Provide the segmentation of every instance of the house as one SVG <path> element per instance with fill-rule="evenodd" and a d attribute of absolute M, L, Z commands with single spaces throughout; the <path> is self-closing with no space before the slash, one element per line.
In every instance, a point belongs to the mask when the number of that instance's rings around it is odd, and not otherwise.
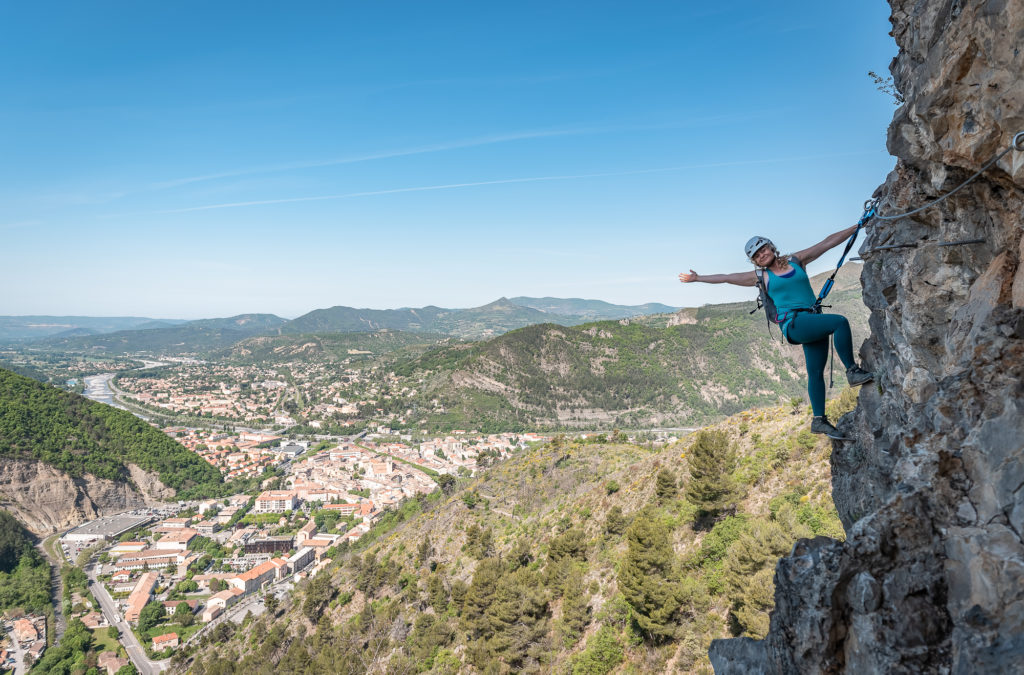
<path fill-rule="evenodd" d="M 159 524 L 159 527 L 171 529 L 179 529 L 187 527 L 191 520 L 191 518 L 167 518 Z"/>
<path fill-rule="evenodd" d="M 152 646 L 154 651 L 161 651 L 168 648 L 175 648 L 179 646 L 179 636 L 175 633 L 170 633 L 154 637 L 152 641 Z"/>
<path fill-rule="evenodd" d="M 245 593 L 237 588 L 230 588 L 219 592 L 213 595 L 207 600 L 206 605 L 207 610 L 213 608 L 217 608 L 223 611 L 235 604 Z"/>
<path fill-rule="evenodd" d="M 254 507 L 254 512 L 259 513 L 280 513 L 293 510 L 297 507 L 297 500 L 294 492 L 281 490 L 270 490 L 260 494 L 256 499 Z"/>
<path fill-rule="evenodd" d="M 134 541 L 129 542 L 121 542 L 110 549 L 110 554 L 116 556 L 122 555 L 128 553 L 137 553 L 145 549 L 147 546 L 146 542 Z"/>
<path fill-rule="evenodd" d="M 315 521 L 311 518 L 298 532 L 295 538 L 295 546 L 301 546 L 303 542 L 315 536 L 317 530 Z"/>
<path fill-rule="evenodd" d="M 132 560 L 122 560 L 115 564 L 116 571 L 134 571 L 147 569 L 164 568 L 170 566 L 177 565 L 184 561 L 184 557 L 179 552 L 167 551 L 159 551 L 157 556 L 151 554 Z"/>
<path fill-rule="evenodd" d="M 217 606 L 211 607 L 207 606 L 204 610 L 201 616 L 201 622 L 208 623 L 220 615 L 223 611 L 222 607 Z"/>
<path fill-rule="evenodd" d="M 235 576 L 235 575 L 228 573 L 208 573 L 210 574 L 196 575 L 192 579 L 198 584 L 201 591 L 205 592 L 210 590 L 210 583 L 213 579 L 217 579 L 224 581 Z"/>
<path fill-rule="evenodd" d="M 19 643 L 31 643 L 40 639 L 36 628 L 29 619 L 22 618 L 15 620 L 13 629 L 15 638 Z"/>
<path fill-rule="evenodd" d="M 277 577 L 280 569 L 287 566 L 287 562 L 279 557 L 259 565 L 240 575 L 228 580 L 228 584 L 246 594 L 256 592 L 265 584 Z"/>
<path fill-rule="evenodd" d="M 98 612 L 90 612 L 81 618 L 81 620 L 85 626 L 91 630 L 95 630 L 109 625 L 102 613 Z"/>
<path fill-rule="evenodd" d="M 316 550 L 310 547 L 302 547 L 292 556 L 288 560 L 288 566 L 290 571 L 294 573 L 304 568 L 314 560 Z"/>
<path fill-rule="evenodd" d="M 276 536 L 250 540 L 243 545 L 244 555 L 269 554 L 290 551 L 293 547 L 293 540 L 291 536 Z"/>
<path fill-rule="evenodd" d="M 327 504 L 322 507 L 326 510 L 337 511 L 342 516 L 346 516 L 354 514 L 358 512 L 360 508 L 360 504 L 356 503 L 345 503 L 341 504 Z"/>
<path fill-rule="evenodd" d="M 118 657 L 116 653 L 112 651 L 105 651 L 100 653 L 97 660 L 97 664 L 100 669 L 105 669 L 107 675 L 114 675 L 122 668 L 128 665 L 128 659 Z"/>
<path fill-rule="evenodd" d="M 118 594 L 129 593 L 136 587 L 136 580 L 128 579 L 124 581 L 115 583 L 110 586 L 113 593 Z"/>
<path fill-rule="evenodd" d="M 190 528 L 182 528 L 176 531 L 167 533 L 153 544 L 155 549 L 161 549 L 183 551 L 187 550 L 188 543 L 198 535 L 197 530 Z"/>
<path fill-rule="evenodd" d="M 194 528 L 197 533 L 204 536 L 211 536 L 216 530 L 218 523 L 209 520 L 205 520 L 196 524 Z"/>

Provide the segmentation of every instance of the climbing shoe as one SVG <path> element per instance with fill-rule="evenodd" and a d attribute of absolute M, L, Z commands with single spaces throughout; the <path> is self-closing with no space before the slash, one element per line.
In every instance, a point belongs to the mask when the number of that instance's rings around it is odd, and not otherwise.
<path fill-rule="evenodd" d="M 817 434 L 823 434 L 833 438 L 839 439 L 843 438 L 835 427 L 830 422 L 826 416 L 816 416 L 812 418 L 811 428 L 811 432 Z"/>
<path fill-rule="evenodd" d="M 874 374 L 864 370 L 858 366 L 854 365 L 846 370 L 847 381 L 850 386 L 856 386 L 865 384 L 872 381 L 874 378 Z"/>

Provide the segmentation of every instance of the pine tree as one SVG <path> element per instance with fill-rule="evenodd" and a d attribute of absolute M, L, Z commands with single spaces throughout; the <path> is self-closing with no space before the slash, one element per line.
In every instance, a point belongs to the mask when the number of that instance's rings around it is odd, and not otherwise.
<path fill-rule="evenodd" d="M 793 521 L 787 521 L 784 513 L 781 521 L 756 519 L 751 524 L 728 549 L 724 566 L 724 578 L 727 597 L 731 600 L 733 616 L 746 635 L 759 638 L 766 636 L 768 626 L 768 613 L 774 604 L 774 593 L 773 578 L 775 564 L 781 556 L 789 552 L 795 538 L 811 535 L 809 530 Z"/>
<path fill-rule="evenodd" d="M 579 565 L 573 565 L 563 585 L 562 594 L 561 616 L 557 625 L 557 630 L 565 647 L 571 647 L 576 644 L 590 620 L 589 599 L 583 586 L 583 574 Z"/>
<path fill-rule="evenodd" d="M 606 517 L 605 524 L 605 530 L 608 534 L 617 535 L 624 532 L 628 524 L 628 520 L 624 515 L 620 506 L 614 505 L 609 511 Z"/>
<path fill-rule="evenodd" d="M 676 497 L 678 493 L 678 487 L 675 474 L 665 467 L 658 472 L 656 479 L 655 494 L 660 504 Z"/>
<path fill-rule="evenodd" d="M 487 636 L 489 627 L 484 615 L 492 604 L 499 580 L 505 572 L 504 565 L 496 558 L 486 558 L 477 565 L 470 585 L 465 594 L 463 610 L 463 624 L 473 637 Z M 455 590 L 453 586 L 453 596 Z"/>
<path fill-rule="evenodd" d="M 429 602 L 438 614 L 442 613 L 447 609 L 448 603 L 448 593 L 440 574 L 435 573 L 430 576 L 427 586 L 428 590 Z"/>
<path fill-rule="evenodd" d="M 686 499 L 699 508 L 701 512 L 707 515 L 716 515 L 721 512 L 733 509 L 742 495 L 741 487 L 735 482 L 731 475 L 736 466 L 736 456 L 726 433 L 721 431 L 701 431 L 688 452 L 690 477 L 686 490 Z"/>
<path fill-rule="evenodd" d="M 676 626 L 674 618 L 681 605 L 676 582 L 675 560 L 669 540 L 668 528 L 650 508 L 639 513 L 627 531 L 628 550 L 619 570 L 618 581 L 627 602 L 633 611 L 633 618 L 637 625 L 651 641 L 660 642 L 673 636 Z"/>

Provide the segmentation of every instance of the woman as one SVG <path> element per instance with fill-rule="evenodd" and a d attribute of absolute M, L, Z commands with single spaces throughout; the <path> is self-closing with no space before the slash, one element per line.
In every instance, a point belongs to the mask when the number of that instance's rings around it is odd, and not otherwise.
<path fill-rule="evenodd" d="M 842 438 L 825 415 L 825 395 L 824 372 L 829 350 L 829 336 L 833 334 L 835 347 L 846 369 L 849 385 L 856 386 L 872 381 L 874 375 L 862 369 L 855 363 L 850 327 L 846 318 L 837 314 L 817 314 L 807 311 L 815 304 L 816 298 L 805 270 L 807 265 L 851 236 L 857 226 L 837 232 L 815 245 L 791 255 L 780 255 L 773 243 L 765 237 L 754 237 L 745 245 L 746 254 L 753 264 L 764 271 L 763 278 L 767 293 L 776 306 L 782 332 L 791 343 L 803 345 L 808 379 L 808 389 L 814 416 L 810 431 L 836 438 Z M 758 275 L 753 271 L 732 274 L 700 275 L 691 269 L 689 273 L 680 273 L 679 278 L 681 282 L 727 283 L 740 286 L 756 286 Z"/>

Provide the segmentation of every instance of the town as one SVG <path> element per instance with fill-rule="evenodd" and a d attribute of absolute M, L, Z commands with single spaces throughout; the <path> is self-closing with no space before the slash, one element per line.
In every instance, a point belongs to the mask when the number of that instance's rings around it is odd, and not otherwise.
<path fill-rule="evenodd" d="M 387 510 L 398 507 L 402 501 L 435 493 L 446 477 L 471 476 L 482 467 L 550 437 L 534 433 L 482 435 L 460 431 L 416 443 L 392 441 L 389 433 L 376 433 L 337 442 L 297 440 L 262 432 L 227 433 L 176 426 L 162 430 L 219 469 L 226 480 L 257 476 L 254 490 L 221 498 L 188 501 L 98 518 L 62 534 L 58 549 L 69 564 L 64 573 L 66 618 L 80 620 L 106 648 L 99 654 L 97 666 L 112 674 L 131 662 L 140 673 L 157 673 L 166 668 L 177 650 L 196 642 L 222 621 L 240 622 L 247 615 L 257 616 L 272 608 L 300 580 L 317 575 L 341 552 L 368 533 Z M 13 668 L 39 659 L 46 646 L 46 617 L 26 615 L 9 621 L 10 647 L 0 652 L 0 663 Z"/>

